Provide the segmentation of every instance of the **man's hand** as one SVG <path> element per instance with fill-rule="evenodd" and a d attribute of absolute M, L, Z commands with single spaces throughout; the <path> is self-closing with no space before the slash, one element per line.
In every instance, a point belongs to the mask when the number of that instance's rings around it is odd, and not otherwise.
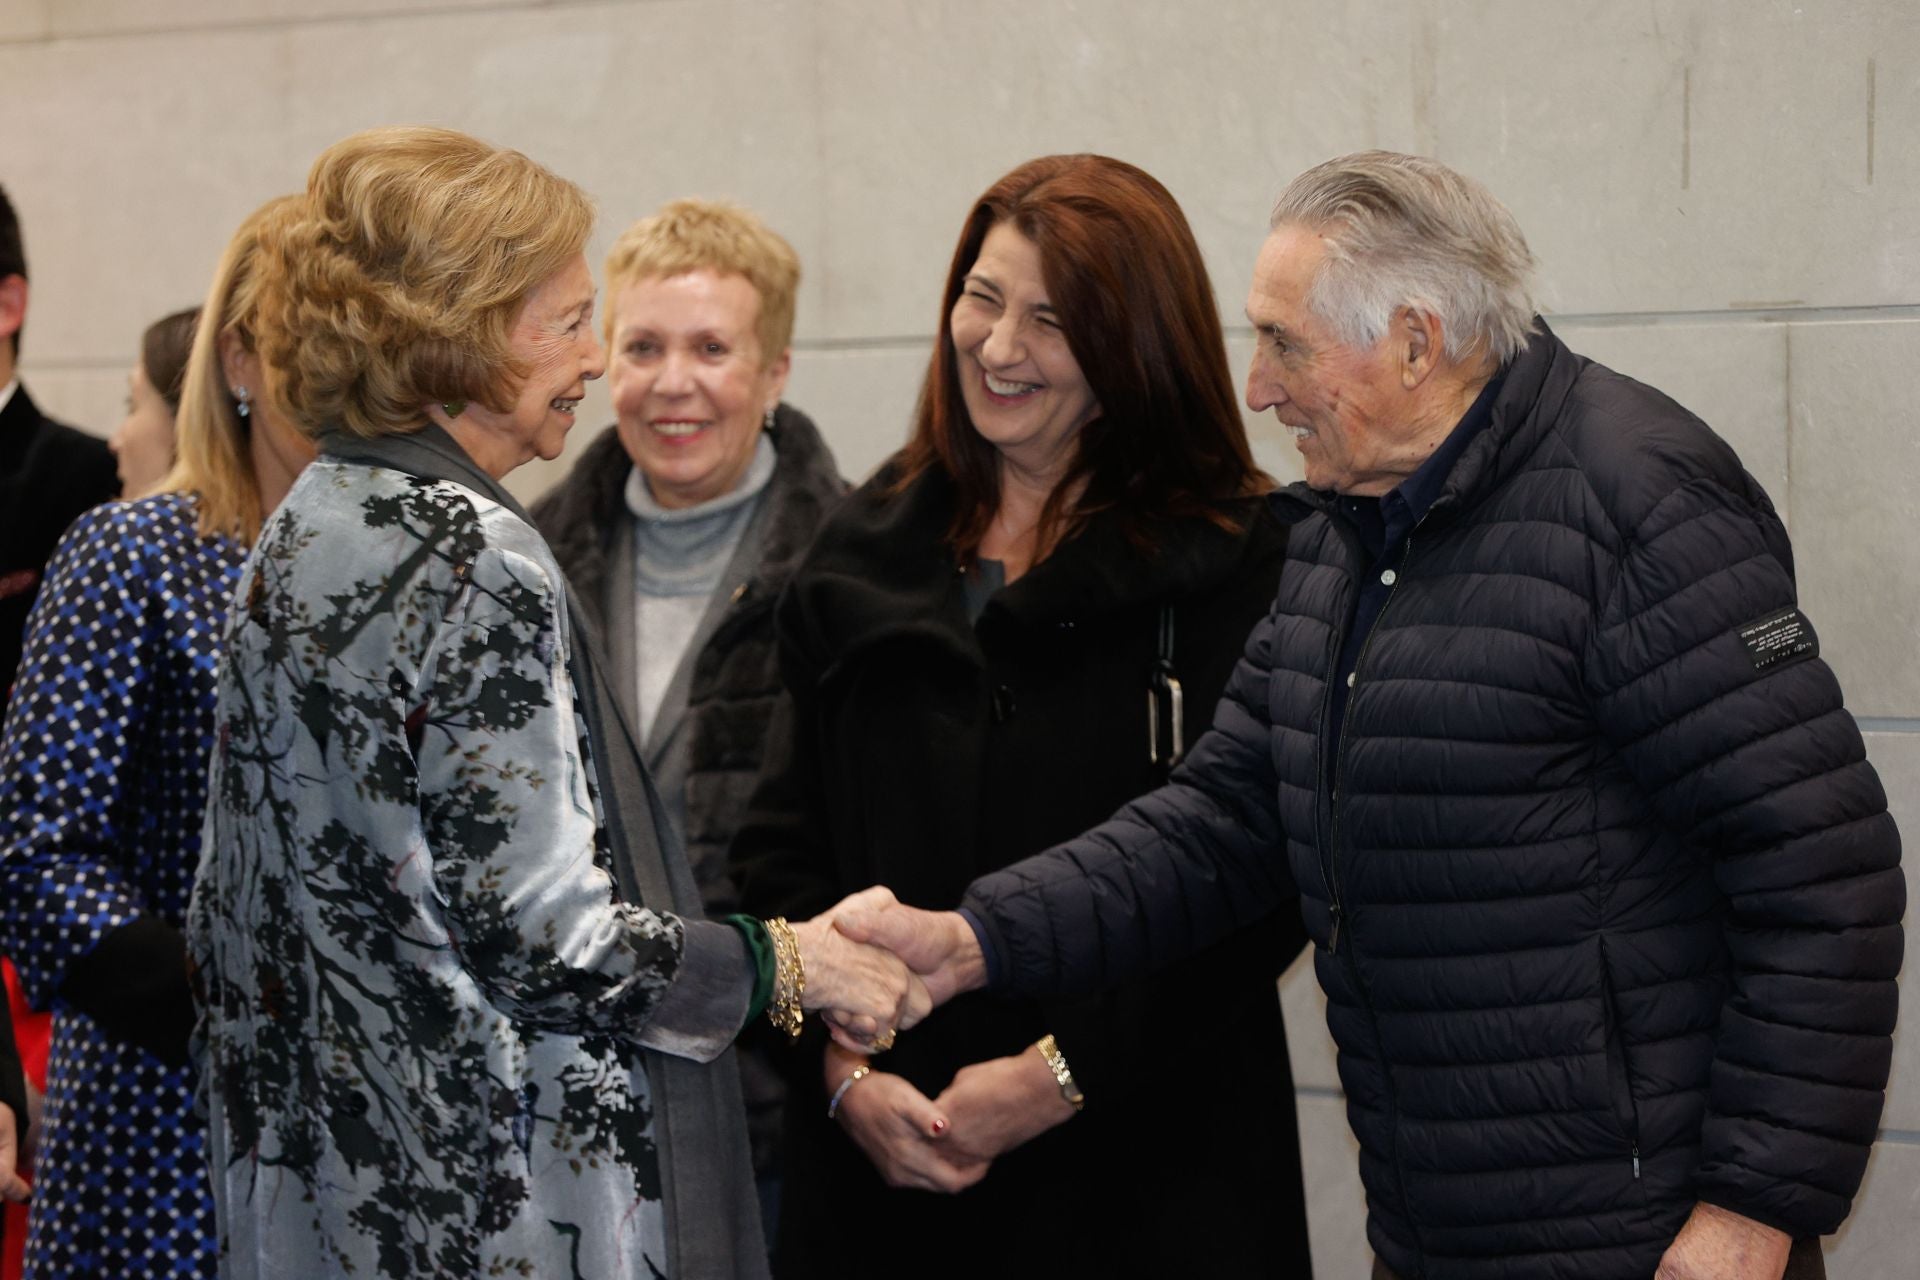
<path fill-rule="evenodd" d="M 868 1052 L 892 1042 L 890 1036 L 919 1022 L 932 1009 L 928 992 L 921 979 L 895 956 L 878 947 L 864 944 L 836 930 L 828 914 L 792 926 L 806 982 L 800 999 L 804 1009 L 820 1011 L 835 1040 L 853 1051 Z"/>
<path fill-rule="evenodd" d="M 1699 1202 L 1661 1260 L 1654 1280 L 1782 1280 L 1792 1241 L 1785 1233 L 1709 1203 Z"/>
<path fill-rule="evenodd" d="M 29 1188 L 16 1172 L 16 1162 L 20 1154 L 15 1115 L 11 1107 L 0 1103 L 0 1199 L 21 1203 L 28 1199 Z"/>
<path fill-rule="evenodd" d="M 933 912 L 905 906 L 884 886 L 876 886 L 847 898 L 831 912 L 835 927 L 851 939 L 879 946 L 896 955 L 924 980 L 935 1007 L 956 995 L 986 985 L 985 960 L 972 928 L 958 912 Z"/>
<path fill-rule="evenodd" d="M 1021 1054 L 984 1061 L 962 1068 L 932 1105 L 945 1112 L 952 1125 L 946 1141 L 964 1155 L 985 1162 L 1014 1149 L 1073 1117 L 1076 1111 L 1065 1098 L 1046 1060 L 1031 1048 Z"/>
<path fill-rule="evenodd" d="M 952 1194 L 970 1187 L 987 1173 L 988 1161 L 975 1159 L 948 1144 L 948 1122 L 938 1107 L 903 1077 L 875 1070 L 852 1085 L 842 1097 L 835 1117 L 889 1186 Z M 824 1082 L 830 1096 L 864 1058 L 829 1044 L 824 1062 Z"/>

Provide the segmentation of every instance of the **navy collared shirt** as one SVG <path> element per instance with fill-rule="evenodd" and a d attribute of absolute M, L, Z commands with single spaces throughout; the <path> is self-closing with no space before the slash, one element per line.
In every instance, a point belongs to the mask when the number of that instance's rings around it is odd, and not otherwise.
<path fill-rule="evenodd" d="M 1338 496 L 1334 508 L 1357 533 L 1370 563 L 1361 580 L 1334 676 L 1323 759 L 1330 790 L 1344 717 L 1356 667 L 1366 641 L 1393 591 L 1413 533 L 1442 492 L 1447 478 L 1473 439 L 1490 424 L 1494 402 L 1505 375 L 1504 368 L 1489 381 L 1446 438 L 1416 471 L 1383 497 Z"/>

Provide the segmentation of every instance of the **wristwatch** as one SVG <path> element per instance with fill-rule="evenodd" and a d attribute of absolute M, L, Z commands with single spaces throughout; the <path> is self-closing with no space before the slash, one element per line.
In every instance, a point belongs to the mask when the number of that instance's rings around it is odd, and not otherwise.
<path fill-rule="evenodd" d="M 1054 1076 L 1064 1099 L 1078 1112 L 1084 1108 L 1085 1096 L 1075 1080 L 1052 1034 L 1046 1034 L 1033 1046 L 1041 1055 Z"/>

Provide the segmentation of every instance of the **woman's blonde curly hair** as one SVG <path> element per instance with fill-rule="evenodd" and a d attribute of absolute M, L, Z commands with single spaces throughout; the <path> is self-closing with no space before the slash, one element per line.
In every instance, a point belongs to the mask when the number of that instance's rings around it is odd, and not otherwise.
<path fill-rule="evenodd" d="M 362 437 L 410 433 L 426 424 L 426 404 L 469 400 L 506 413 L 528 371 L 511 355 L 511 332 L 526 296 L 583 251 L 594 219 L 587 194 L 515 150 L 495 147 L 455 131 L 428 127 L 389 127 L 354 134 L 323 151 L 309 174 L 304 217 L 274 226 L 262 239 L 261 356 L 277 372 L 277 394 L 292 421 L 311 434 L 336 425 Z"/>

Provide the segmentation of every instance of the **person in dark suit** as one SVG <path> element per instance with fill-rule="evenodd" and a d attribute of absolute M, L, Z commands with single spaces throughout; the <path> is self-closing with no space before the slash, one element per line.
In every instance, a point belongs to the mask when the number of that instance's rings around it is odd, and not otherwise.
<path fill-rule="evenodd" d="M 38 591 L 43 569 L 62 532 L 80 513 L 117 495 L 118 483 L 114 458 L 106 442 L 43 416 L 17 379 L 16 364 L 28 303 L 27 268 L 18 218 L 4 188 L 0 188 L 0 510 L 9 514 L 0 528 L 0 712 L 4 711 L 19 661 L 25 623 Z M 10 1201 L 24 1198 L 25 1189 L 14 1173 L 15 1148 L 5 1129 L 25 1139 L 24 1096 L 0 1084 L 0 1189 Z M 19 1082 L 20 1071 L 11 1018 L 0 1025 L 0 1074 Z"/>
<path fill-rule="evenodd" d="M 4 189 L 0 187 L 0 508 L 10 516 L 0 535 L 0 708 L 11 689 L 20 656 L 25 622 L 38 591 L 42 570 L 61 534 L 78 514 L 116 495 L 119 487 L 114 458 L 105 441 L 43 416 L 18 380 L 15 368 L 28 304 L 27 269 L 18 219 Z"/>

